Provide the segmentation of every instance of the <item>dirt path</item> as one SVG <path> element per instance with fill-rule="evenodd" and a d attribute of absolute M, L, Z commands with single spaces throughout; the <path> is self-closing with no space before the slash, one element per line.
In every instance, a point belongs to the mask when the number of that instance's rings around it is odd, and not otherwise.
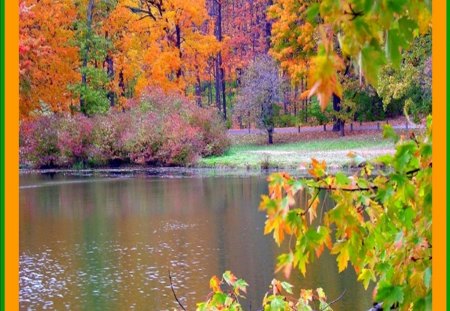
<path fill-rule="evenodd" d="M 361 126 L 359 122 L 353 123 L 353 131 L 382 131 L 383 126 L 387 122 L 383 122 L 371 122 L 363 123 Z M 405 118 L 397 118 L 399 119 L 389 120 L 389 124 L 395 129 L 399 130 L 423 128 L 422 124 L 407 123 Z M 259 129 L 253 128 L 251 129 L 229 129 L 227 133 L 230 135 L 262 134 L 266 131 Z M 286 127 L 284 128 L 275 128 L 273 133 L 288 134 L 294 134 L 299 132 L 297 127 Z M 322 125 L 318 126 L 306 126 L 300 128 L 300 133 L 305 132 L 311 133 L 312 132 L 323 132 L 324 130 Z M 332 125 L 328 123 L 327 127 L 327 131 L 331 131 Z M 350 131 L 350 125 L 347 124 L 345 127 L 346 132 Z"/>

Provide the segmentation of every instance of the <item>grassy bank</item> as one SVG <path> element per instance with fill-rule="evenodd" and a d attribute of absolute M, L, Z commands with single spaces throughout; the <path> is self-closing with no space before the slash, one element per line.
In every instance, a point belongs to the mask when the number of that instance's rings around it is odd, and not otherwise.
<path fill-rule="evenodd" d="M 236 143 L 226 152 L 220 156 L 206 157 L 199 160 L 196 166 L 203 167 L 257 168 L 295 168 L 304 163 L 309 163 L 311 158 L 315 158 L 319 160 L 325 160 L 331 167 L 341 167 L 356 162 L 346 155 L 351 151 L 366 159 L 372 159 L 380 155 L 394 152 L 394 144 L 390 141 L 383 139 L 379 133 L 371 133 L 362 135 L 346 137 L 327 137 L 314 140 L 305 140 L 292 143 L 283 143 L 271 145 L 263 145 L 244 143 Z"/>

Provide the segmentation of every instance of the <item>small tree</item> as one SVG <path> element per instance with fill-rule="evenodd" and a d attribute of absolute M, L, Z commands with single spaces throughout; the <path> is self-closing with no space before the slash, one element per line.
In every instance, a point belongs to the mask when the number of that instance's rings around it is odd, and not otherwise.
<path fill-rule="evenodd" d="M 431 33 L 427 33 L 426 35 L 417 37 L 413 42 L 411 49 L 403 52 L 402 57 L 403 62 L 401 66 L 395 66 L 391 64 L 385 65 L 380 72 L 378 80 L 377 92 L 383 102 L 383 108 L 386 110 L 389 106 L 398 105 L 403 108 L 405 115 L 411 115 L 416 123 L 417 122 L 432 111 L 431 102 Z"/>
<path fill-rule="evenodd" d="M 275 61 L 268 56 L 261 56 L 254 61 L 248 68 L 244 75 L 242 82 L 242 86 L 239 92 L 235 112 L 250 122 L 254 121 L 258 127 L 267 131 L 269 144 L 273 144 L 274 118 L 274 106 L 280 97 L 280 91 L 282 80 L 279 74 L 279 71 Z"/>

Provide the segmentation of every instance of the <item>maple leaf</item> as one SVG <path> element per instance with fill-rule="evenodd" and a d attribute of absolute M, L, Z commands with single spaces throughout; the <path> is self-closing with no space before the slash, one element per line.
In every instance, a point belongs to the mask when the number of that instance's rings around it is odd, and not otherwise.
<path fill-rule="evenodd" d="M 220 283 L 221 283 L 217 276 L 213 276 L 210 280 L 210 287 L 214 293 L 221 293 L 222 291 L 220 287 Z"/>
<path fill-rule="evenodd" d="M 313 291 L 309 289 L 307 291 L 306 289 L 302 289 L 300 293 L 300 298 L 306 301 L 306 302 L 313 301 L 314 295 L 313 296 Z"/>
<path fill-rule="evenodd" d="M 232 286 L 233 286 L 236 281 L 237 281 L 237 277 L 233 274 L 232 275 L 231 271 L 226 271 L 223 275 L 223 279 L 224 279 L 226 283 Z"/>

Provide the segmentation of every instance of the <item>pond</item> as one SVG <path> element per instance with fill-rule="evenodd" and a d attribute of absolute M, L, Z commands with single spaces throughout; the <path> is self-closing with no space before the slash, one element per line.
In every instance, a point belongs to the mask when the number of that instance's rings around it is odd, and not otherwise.
<path fill-rule="evenodd" d="M 196 302 L 204 301 L 209 291 L 209 280 L 212 275 L 221 275 L 226 269 L 249 282 L 247 299 L 241 301 L 246 310 L 258 310 L 263 297 L 273 277 L 283 279 L 282 273 L 273 274 L 277 257 L 281 252 L 270 236 L 263 236 L 265 215 L 258 211 L 260 196 L 267 192 L 266 176 L 216 176 L 172 174 L 91 175 L 53 173 L 49 174 L 28 173 L 20 175 L 20 309 L 25 310 L 172 310 L 178 307 L 171 290 L 168 276 L 170 269 L 176 294 L 188 310 L 195 310 Z M 345 297 L 332 306 L 337 310 L 368 310 L 371 304 L 371 291 L 366 291 L 356 279 L 354 271 L 350 268 L 339 275 L 334 257 L 326 254 L 309 266 L 304 279 L 298 271 L 293 271 L 290 281 L 298 292 L 302 288 L 323 288 L 331 301 L 346 290 Z"/>

